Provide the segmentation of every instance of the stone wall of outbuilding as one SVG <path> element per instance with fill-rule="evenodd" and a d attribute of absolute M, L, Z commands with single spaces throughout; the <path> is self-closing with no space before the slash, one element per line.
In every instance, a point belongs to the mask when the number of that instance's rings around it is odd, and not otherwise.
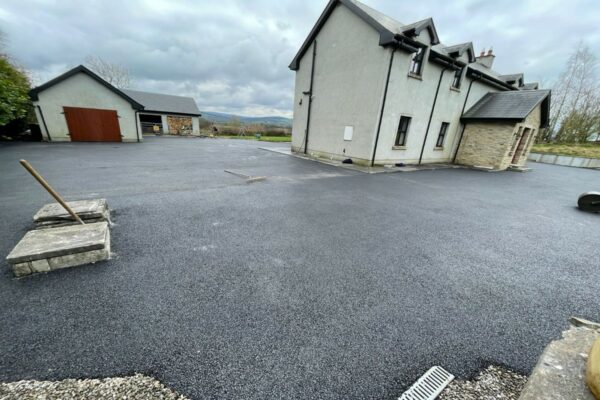
<path fill-rule="evenodd" d="M 511 123 L 491 122 L 479 122 L 477 123 L 467 123 L 465 129 L 457 157 L 456 163 L 463 165 L 492 168 L 492 169 L 501 170 L 508 168 L 507 157 L 514 134 L 515 125 Z"/>
<path fill-rule="evenodd" d="M 514 165 L 523 166 L 534 143 L 540 127 L 541 111 L 538 105 L 521 123 L 493 122 L 478 122 L 466 123 L 465 129 L 456 160 L 457 164 L 470 166 L 491 168 L 495 170 L 505 170 L 512 164 L 513 156 L 522 135 L 526 128 L 530 128 L 530 134 L 526 139 L 525 147 L 519 159 L 515 161 Z"/>

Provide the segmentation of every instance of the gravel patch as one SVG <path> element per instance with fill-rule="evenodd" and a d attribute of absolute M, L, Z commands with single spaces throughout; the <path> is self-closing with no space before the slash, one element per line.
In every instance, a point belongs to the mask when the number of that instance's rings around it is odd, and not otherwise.
<path fill-rule="evenodd" d="M 25 380 L 9 383 L 0 383 L 0 400 L 25 400 L 29 399 L 58 400 L 85 399 L 112 400 L 116 399 L 157 400 L 187 400 L 187 398 L 174 392 L 155 379 L 141 374 L 137 374 L 133 376 L 99 379 L 68 379 L 60 381 L 45 381 Z"/>
<path fill-rule="evenodd" d="M 455 380 L 449 384 L 447 388 L 442 392 L 439 398 L 441 400 L 517 400 L 525 385 L 527 377 L 497 366 L 489 366 L 487 369 L 481 372 L 472 381 L 459 380 Z"/>

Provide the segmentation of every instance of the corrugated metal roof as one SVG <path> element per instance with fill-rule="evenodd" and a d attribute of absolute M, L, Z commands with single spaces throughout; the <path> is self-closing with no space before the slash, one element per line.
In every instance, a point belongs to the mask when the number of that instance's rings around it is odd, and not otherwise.
<path fill-rule="evenodd" d="M 521 120 L 527 117 L 535 107 L 550 95 L 550 90 L 527 90 L 523 91 L 507 91 L 487 94 L 461 116 L 463 120 L 504 120 Z"/>
<path fill-rule="evenodd" d="M 161 94 L 140 91 L 125 89 L 121 89 L 125 94 L 144 106 L 144 111 L 149 111 L 195 115 L 199 115 L 201 114 L 194 99 L 189 97 Z"/>

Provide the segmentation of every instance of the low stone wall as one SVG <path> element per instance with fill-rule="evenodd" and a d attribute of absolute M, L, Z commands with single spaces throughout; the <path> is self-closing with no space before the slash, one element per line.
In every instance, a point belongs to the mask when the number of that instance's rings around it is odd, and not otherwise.
<path fill-rule="evenodd" d="M 536 162 L 559 165 L 583 168 L 595 168 L 600 169 L 600 159 L 558 155 L 552 154 L 530 153 L 528 159 L 529 160 Z"/>

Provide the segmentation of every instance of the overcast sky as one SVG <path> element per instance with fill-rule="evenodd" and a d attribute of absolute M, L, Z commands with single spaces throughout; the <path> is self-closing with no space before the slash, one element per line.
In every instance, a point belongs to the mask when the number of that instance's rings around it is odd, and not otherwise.
<path fill-rule="evenodd" d="M 126 66 L 134 79 L 131 88 L 141 90 L 193 96 L 201 109 L 249 115 L 276 115 L 291 116 L 294 76 L 287 66 L 328 1 L 278 0 L 223 0 L 217 1 L 135 0 L 1 0 L 0 5 L 0 29 L 5 33 L 6 49 L 20 64 L 32 72 L 37 85 L 83 62 L 86 56 L 93 55 Z M 493 46 L 496 57 L 494 68 L 502 73 L 524 72 L 526 81 L 540 80 L 548 86 L 557 76 L 570 52 L 582 40 L 600 56 L 600 0 L 516 0 L 512 1 L 462 0 L 403 1 L 393 0 L 363 0 L 368 5 L 406 23 L 432 16 L 442 42 L 448 45 L 472 40 L 476 51 Z"/>

